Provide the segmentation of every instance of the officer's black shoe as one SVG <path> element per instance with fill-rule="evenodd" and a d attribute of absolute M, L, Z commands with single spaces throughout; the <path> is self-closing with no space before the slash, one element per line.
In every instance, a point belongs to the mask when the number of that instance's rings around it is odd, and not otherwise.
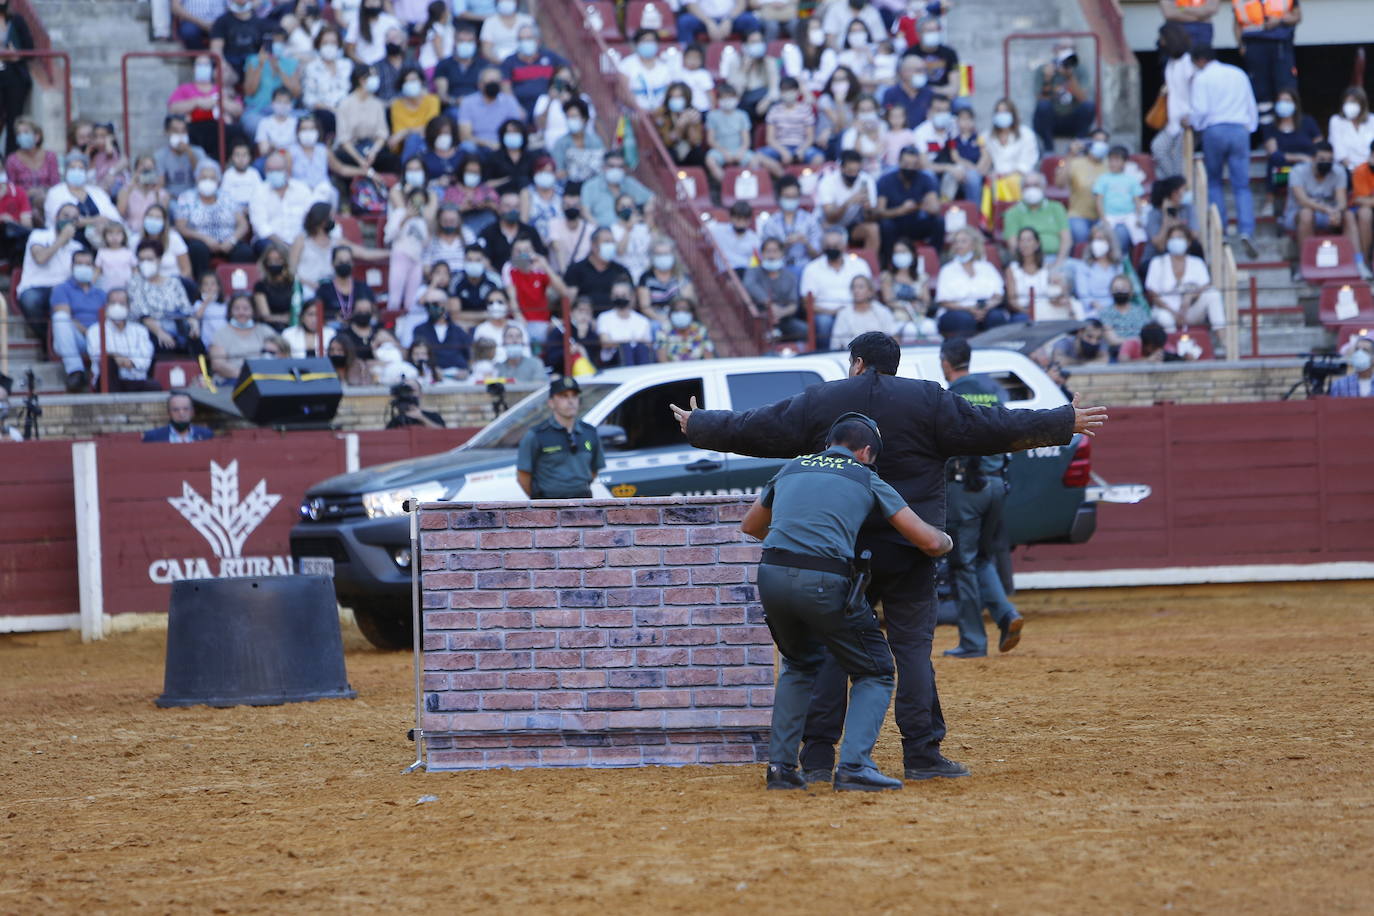
<path fill-rule="evenodd" d="M 962 764 L 948 759 L 940 755 L 933 759 L 914 764 L 908 764 L 905 768 L 905 778 L 909 780 L 922 780 L 934 778 L 956 778 L 970 776 L 970 770 Z"/>
<path fill-rule="evenodd" d="M 768 790 L 800 790 L 805 791 L 807 787 L 807 781 L 795 766 L 770 763 L 767 769 L 766 783 Z"/>
<path fill-rule="evenodd" d="M 998 624 L 1000 632 L 999 647 L 999 652 L 1005 653 L 1016 647 L 1019 643 L 1024 622 L 1024 618 L 1017 612 L 1013 611 Z"/>
<path fill-rule="evenodd" d="M 66 376 L 65 385 L 68 393 L 78 393 L 86 390 L 87 386 L 86 373 L 82 370 L 78 370 L 70 373 Z"/>
<path fill-rule="evenodd" d="M 866 766 L 852 769 L 841 766 L 835 773 L 833 785 L 834 791 L 879 791 L 898 790 L 903 788 L 903 781 L 886 776 L 875 768 Z"/>
<path fill-rule="evenodd" d="M 985 658 L 987 654 L 986 651 L 979 651 L 971 650 L 959 647 L 953 649 L 945 650 L 942 654 L 947 657 L 970 659 L 977 658 Z"/>
<path fill-rule="evenodd" d="M 833 780 L 833 772 L 829 769 L 816 768 L 805 770 L 803 775 L 807 784 L 829 783 Z"/>

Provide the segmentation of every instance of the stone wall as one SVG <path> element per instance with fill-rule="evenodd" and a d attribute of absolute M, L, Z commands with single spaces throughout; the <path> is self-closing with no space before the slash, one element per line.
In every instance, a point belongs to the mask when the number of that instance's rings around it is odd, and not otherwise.
<path fill-rule="evenodd" d="M 425 729 L 430 769 L 544 766 L 616 766 L 745 763 L 765 760 L 773 690 L 773 650 L 754 583 L 759 546 L 745 541 L 737 526 L 748 505 L 737 498 L 702 497 L 529 503 L 435 504 L 421 508 Z"/>
<path fill-rule="evenodd" d="M 1277 401 L 1301 378 L 1303 361 L 1299 359 L 1258 359 L 1233 363 L 1199 362 L 1142 365 L 1138 363 L 1126 365 L 1071 368 L 1070 390 L 1081 394 L 1085 402 L 1115 406 L 1151 406 L 1164 403 L 1193 404 Z"/>
<path fill-rule="evenodd" d="M 45 439 L 72 439 L 104 434 L 139 432 L 166 423 L 166 393 L 110 395 L 41 395 L 42 434 Z M 439 412 L 449 427 L 482 427 L 493 419 L 490 396 L 482 390 L 456 387 L 428 390 L 424 397 L 424 408 Z M 379 388 L 352 389 L 341 401 L 335 421 L 339 429 L 346 431 L 382 429 L 385 424 L 390 400 L 388 390 Z M 218 433 L 239 429 L 256 428 L 252 423 L 198 406 L 195 422 L 212 428 Z M 534 386 L 512 386 L 507 389 L 506 401 L 512 405 L 529 393 Z M 22 404 L 22 391 L 18 389 L 10 400 L 15 416 Z"/>

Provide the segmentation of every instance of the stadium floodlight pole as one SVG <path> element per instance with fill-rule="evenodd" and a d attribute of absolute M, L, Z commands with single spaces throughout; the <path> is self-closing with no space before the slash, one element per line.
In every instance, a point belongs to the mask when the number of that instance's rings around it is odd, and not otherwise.
<path fill-rule="evenodd" d="M 420 768 L 427 768 L 423 726 L 424 702 L 422 687 L 422 638 L 420 596 L 420 546 L 418 532 L 418 516 L 419 500 L 413 497 L 404 501 L 403 508 L 409 516 L 411 549 L 414 693 L 415 705 L 415 725 L 412 733 L 416 748 L 416 760 L 401 772 L 403 776 Z"/>

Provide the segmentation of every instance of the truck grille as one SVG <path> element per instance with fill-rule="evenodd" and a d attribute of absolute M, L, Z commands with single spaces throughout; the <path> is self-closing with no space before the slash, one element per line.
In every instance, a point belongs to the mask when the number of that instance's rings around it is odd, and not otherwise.
<path fill-rule="evenodd" d="M 348 561 L 348 556 L 341 543 L 333 538 L 292 538 L 290 544 L 291 555 L 294 560 L 304 557 L 327 557 L 332 559 L 337 563 L 343 563 Z"/>

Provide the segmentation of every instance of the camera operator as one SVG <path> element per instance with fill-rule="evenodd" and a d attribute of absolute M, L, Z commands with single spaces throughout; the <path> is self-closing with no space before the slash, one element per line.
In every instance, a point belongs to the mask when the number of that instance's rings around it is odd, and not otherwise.
<path fill-rule="evenodd" d="M 392 417 L 387 424 L 386 429 L 394 429 L 409 426 L 421 426 L 438 429 L 447 427 L 440 413 L 421 409 L 420 405 L 421 389 L 420 383 L 415 379 L 406 379 L 390 388 Z"/>
<path fill-rule="evenodd" d="M 1096 107 L 1087 68 L 1082 64 L 1072 40 L 1064 40 L 1055 45 L 1052 61 L 1044 64 L 1036 71 L 1038 101 L 1033 116 L 1033 128 L 1045 149 L 1053 149 L 1055 136 L 1079 138 L 1086 137 L 1096 118 Z"/>
<path fill-rule="evenodd" d="M 1356 341 L 1348 356 L 1349 363 L 1354 372 L 1331 381 L 1328 393 L 1330 397 L 1374 397 L 1374 341 L 1365 336 Z"/>

